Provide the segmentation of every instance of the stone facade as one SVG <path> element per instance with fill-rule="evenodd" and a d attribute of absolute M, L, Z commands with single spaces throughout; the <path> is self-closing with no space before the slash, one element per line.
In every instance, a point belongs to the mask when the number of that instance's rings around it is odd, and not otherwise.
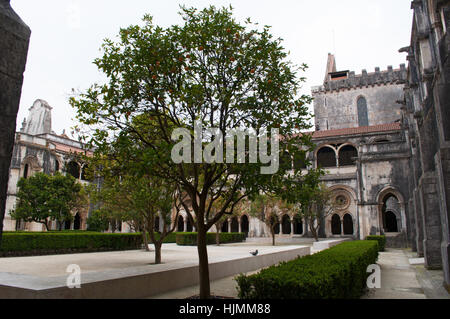
<path fill-rule="evenodd" d="M 7 191 L 9 174 L 9 167 L 11 159 L 14 141 L 14 136 L 16 129 L 16 119 L 20 101 L 23 79 L 28 51 L 29 42 L 31 31 L 20 18 L 12 9 L 8 0 L 0 0 L 0 91 L 0 110 L 1 114 L 0 121 L 0 236 L 2 231 L 4 217 L 6 210 Z"/>
<path fill-rule="evenodd" d="M 46 228 L 41 224 L 33 223 L 25 223 L 11 219 L 9 214 L 10 210 L 14 209 L 17 197 L 17 184 L 19 179 L 23 177 L 28 177 L 38 172 L 43 172 L 46 174 L 53 174 L 57 171 L 68 173 L 79 179 L 81 183 L 88 183 L 88 181 L 84 181 L 83 167 L 83 163 L 77 161 L 77 154 L 86 152 L 78 141 L 70 139 L 65 133 L 58 135 L 51 130 L 51 112 L 52 108 L 45 100 L 36 100 L 29 110 L 30 112 L 28 118 L 24 120 L 20 131 L 16 133 L 12 159 L 11 161 L 6 206 L 6 213 L 4 223 L 4 227 L 5 231 L 19 230 L 42 231 Z M 73 212 L 74 220 L 65 224 L 65 229 L 86 229 L 87 211 Z M 57 223 L 52 221 L 50 229 L 57 229 Z"/>
<path fill-rule="evenodd" d="M 412 209 L 411 220 L 413 235 L 412 248 L 421 256 L 425 256 L 425 263 L 428 268 L 443 268 L 446 284 L 450 284 L 449 260 L 450 256 L 449 218 L 450 196 L 450 42 L 450 1 L 428 0 L 416 0 L 411 2 L 414 15 L 410 46 L 399 51 L 408 53 L 408 80 L 405 89 L 405 98 L 403 108 L 404 116 L 412 151 L 410 162 L 412 177 L 410 185 L 410 192 L 409 205 Z"/>

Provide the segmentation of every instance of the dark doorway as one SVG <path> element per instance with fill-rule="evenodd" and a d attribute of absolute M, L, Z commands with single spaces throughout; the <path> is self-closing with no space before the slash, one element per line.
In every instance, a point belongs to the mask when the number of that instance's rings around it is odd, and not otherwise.
<path fill-rule="evenodd" d="M 387 211 L 385 214 L 385 220 L 386 226 L 385 231 L 388 232 L 398 232 L 398 227 L 396 215 L 392 212 L 391 211 Z"/>
<path fill-rule="evenodd" d="M 332 217 L 331 224 L 331 228 L 333 236 L 334 235 L 340 235 L 341 233 L 341 221 L 339 215 L 335 214 Z"/>
<path fill-rule="evenodd" d="M 66 230 L 70 230 L 71 228 L 71 222 L 70 220 L 66 220 L 64 224 L 64 229 Z"/>
<path fill-rule="evenodd" d="M 235 233 L 239 232 L 239 224 L 237 218 L 238 217 L 233 217 L 231 221 L 231 232 Z"/>
<path fill-rule="evenodd" d="M 187 218 L 187 222 L 186 231 L 188 232 L 192 232 L 193 230 L 192 224 L 189 218 L 190 217 L 185 217 Z"/>
<path fill-rule="evenodd" d="M 228 232 L 228 220 L 226 220 L 222 223 L 221 232 L 227 233 L 225 232 Z"/>
<path fill-rule="evenodd" d="M 353 219 L 351 215 L 350 214 L 346 214 L 343 219 L 344 236 L 345 235 L 353 235 L 354 231 L 353 224 Z"/>
<path fill-rule="evenodd" d="M 183 232 L 184 230 L 184 220 L 182 216 L 180 216 L 178 217 L 177 226 L 177 231 L 179 232 Z"/>
<path fill-rule="evenodd" d="M 68 174 L 69 174 L 75 178 L 78 179 L 80 179 L 80 167 L 77 162 L 72 161 L 68 163 L 66 169 Z"/>
<path fill-rule="evenodd" d="M 285 234 L 291 234 L 291 221 L 289 216 L 288 215 L 284 215 L 282 219 L 282 233 Z"/>
<path fill-rule="evenodd" d="M 294 219 L 294 234 L 303 234 L 303 223 L 301 219 L 302 218 L 297 217 L 295 218 Z"/>
<path fill-rule="evenodd" d="M 80 213 L 77 213 L 74 218 L 74 230 L 80 230 L 81 228 L 81 218 L 79 214 Z"/>
<path fill-rule="evenodd" d="M 24 172 L 23 177 L 25 179 L 27 179 L 28 176 L 29 166 L 27 163 L 24 168 Z"/>
<path fill-rule="evenodd" d="M 247 216 L 245 215 L 244 214 L 241 218 L 241 232 L 246 234 L 246 236 L 248 236 L 249 230 L 249 221 Z"/>

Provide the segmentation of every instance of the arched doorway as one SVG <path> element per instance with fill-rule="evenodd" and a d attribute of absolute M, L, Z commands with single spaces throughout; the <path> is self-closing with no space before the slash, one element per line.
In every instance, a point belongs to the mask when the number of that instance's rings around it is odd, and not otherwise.
<path fill-rule="evenodd" d="M 247 216 L 245 215 L 244 214 L 241 218 L 241 232 L 246 234 L 246 236 L 248 236 L 249 230 L 249 221 Z"/>
<path fill-rule="evenodd" d="M 79 214 L 80 213 L 77 213 L 74 218 L 74 230 L 80 230 L 81 228 L 81 218 Z"/>
<path fill-rule="evenodd" d="M 177 226 L 177 231 L 179 232 L 183 232 L 184 230 L 184 220 L 182 216 L 180 216 L 178 217 Z"/>
<path fill-rule="evenodd" d="M 231 220 L 231 232 L 235 233 L 239 232 L 239 224 L 237 218 L 238 217 L 233 217 Z"/>
<path fill-rule="evenodd" d="M 389 190 L 384 192 L 384 196 L 380 196 L 381 203 L 380 204 L 380 219 L 381 227 L 384 232 L 401 232 L 403 228 L 406 230 L 404 223 L 406 223 L 404 216 L 404 205 L 400 201 L 395 190 Z"/>
<path fill-rule="evenodd" d="M 282 233 L 285 234 L 290 234 L 291 232 L 291 221 L 289 216 L 288 215 L 284 215 L 282 218 Z"/>
<path fill-rule="evenodd" d="M 335 213 L 332 217 L 331 222 L 331 226 L 332 234 L 335 235 L 340 235 L 341 233 L 341 223 L 340 216 L 336 214 Z"/>
<path fill-rule="evenodd" d="M 353 235 L 354 231 L 353 224 L 353 219 L 351 215 L 346 213 L 343 219 L 343 223 L 344 235 Z"/>
<path fill-rule="evenodd" d="M 228 232 L 228 220 L 226 220 L 222 223 L 221 232 L 226 233 Z"/>
<path fill-rule="evenodd" d="M 392 212 L 391 211 L 387 211 L 386 213 L 385 211 L 385 218 L 384 216 L 385 222 L 385 231 L 388 232 L 398 232 L 398 228 L 397 219 L 396 215 Z"/>
<path fill-rule="evenodd" d="M 72 161 L 67 164 L 66 169 L 67 173 L 74 177 L 74 178 L 79 179 L 80 179 L 80 168 L 79 164 L 73 161 Z"/>
<path fill-rule="evenodd" d="M 70 220 L 66 220 L 64 224 L 64 229 L 66 230 L 70 230 L 71 228 L 71 222 Z"/>
<path fill-rule="evenodd" d="M 303 234 L 303 223 L 301 218 L 297 217 L 295 217 L 294 220 L 294 234 Z"/>
<path fill-rule="evenodd" d="M 193 228 L 190 220 L 188 216 L 186 216 L 187 222 L 186 231 L 188 232 L 192 232 L 193 230 Z"/>

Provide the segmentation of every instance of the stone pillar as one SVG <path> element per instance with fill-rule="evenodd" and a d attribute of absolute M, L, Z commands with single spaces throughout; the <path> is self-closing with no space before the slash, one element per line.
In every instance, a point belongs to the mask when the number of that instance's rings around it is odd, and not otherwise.
<path fill-rule="evenodd" d="M 441 245 L 441 222 L 439 212 L 439 197 L 437 193 L 437 186 L 436 179 L 432 173 L 426 173 L 427 176 L 423 177 L 420 182 L 420 193 L 423 210 L 423 232 L 424 236 L 423 245 L 425 262 L 425 266 L 429 269 L 434 269 L 442 267 L 441 250 L 440 243 Z"/>
<path fill-rule="evenodd" d="M 291 235 L 294 235 L 294 218 L 292 218 L 291 223 Z"/>
<path fill-rule="evenodd" d="M 231 222 L 232 224 L 231 219 L 229 219 L 227 220 L 228 224 L 228 233 L 232 232 L 231 231 Z"/>
<path fill-rule="evenodd" d="M 238 232 L 241 233 L 242 231 L 241 221 L 241 217 L 239 217 L 238 222 Z"/>
<path fill-rule="evenodd" d="M 14 11 L 10 6 L 10 0 L 0 0 L 0 90 L 2 91 L 0 95 L 0 198 L 0 246 L 3 229 L 9 176 L 9 168 L 11 161 L 16 129 L 16 119 L 20 101 L 23 79 L 23 75 L 25 68 L 31 31 Z"/>
<path fill-rule="evenodd" d="M 183 219 L 184 223 L 183 230 L 183 232 L 187 232 L 187 218 L 189 217 L 187 217 Z"/>

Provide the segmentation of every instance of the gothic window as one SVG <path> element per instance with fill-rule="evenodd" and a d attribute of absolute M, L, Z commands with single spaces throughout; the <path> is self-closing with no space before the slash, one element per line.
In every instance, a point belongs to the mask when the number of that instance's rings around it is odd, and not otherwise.
<path fill-rule="evenodd" d="M 360 97 L 357 101 L 358 121 L 358 125 L 361 127 L 365 126 L 369 126 L 368 117 L 368 113 L 367 102 L 365 98 L 364 97 Z"/>
<path fill-rule="evenodd" d="M 233 217 L 231 221 L 231 232 L 236 233 L 239 231 L 239 226 L 238 219 L 235 217 Z"/>
<path fill-rule="evenodd" d="M 320 167 L 325 168 L 332 167 L 336 167 L 336 154 L 334 150 L 332 148 L 328 147 L 322 147 L 317 153 L 317 165 Z"/>
<path fill-rule="evenodd" d="M 349 145 L 345 145 L 347 146 L 342 147 L 339 152 L 339 166 L 346 166 L 355 165 L 355 160 L 354 158 L 358 157 L 358 153 L 354 146 Z"/>
<path fill-rule="evenodd" d="M 67 164 L 67 173 L 73 176 L 74 178 L 79 179 L 80 177 L 80 167 L 77 162 L 72 161 Z"/>
<path fill-rule="evenodd" d="M 288 215 L 284 215 L 282 219 L 282 233 L 285 234 L 290 234 L 291 232 L 291 221 L 289 216 Z"/>
<path fill-rule="evenodd" d="M 341 221 L 339 215 L 335 214 L 332 217 L 331 222 L 331 226 L 332 234 L 335 235 L 340 235 L 341 233 Z"/>
<path fill-rule="evenodd" d="M 299 153 L 297 153 L 294 157 L 294 168 L 297 170 L 305 169 L 307 168 L 305 154 Z"/>
<path fill-rule="evenodd" d="M 26 163 L 24 167 L 23 178 L 27 179 L 29 171 L 29 165 L 27 164 Z"/>
<path fill-rule="evenodd" d="M 343 223 L 344 235 L 353 235 L 354 230 L 353 227 L 353 219 L 351 215 L 350 214 L 346 214 L 343 219 Z"/>

